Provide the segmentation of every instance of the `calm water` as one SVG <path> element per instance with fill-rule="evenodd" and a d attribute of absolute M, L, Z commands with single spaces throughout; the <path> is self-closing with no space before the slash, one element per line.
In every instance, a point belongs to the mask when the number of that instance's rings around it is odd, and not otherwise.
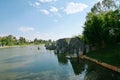
<path fill-rule="evenodd" d="M 59 54 L 55 54 L 53 53 L 55 52 L 46 50 L 43 46 L 39 46 L 40 48 L 40 50 L 37 49 L 38 46 L 29 46 L 25 47 L 21 47 L 11 48 L 0 49 L 0 80 L 120 80 L 120 75 L 117 73 L 113 72 L 95 64 L 84 60 L 76 59 L 66 59 L 64 55 Z"/>

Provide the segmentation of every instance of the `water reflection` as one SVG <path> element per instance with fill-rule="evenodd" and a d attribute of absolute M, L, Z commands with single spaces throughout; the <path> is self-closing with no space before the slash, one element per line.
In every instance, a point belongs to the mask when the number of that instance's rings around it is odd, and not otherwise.
<path fill-rule="evenodd" d="M 78 75 L 79 77 L 80 78 L 82 74 L 83 79 L 80 79 L 81 80 L 107 80 L 105 79 L 110 80 L 120 80 L 120 74 L 117 73 L 107 69 L 92 62 L 85 60 L 84 60 L 77 58 L 70 58 L 69 60 L 71 64 L 73 71 L 76 76 Z M 61 62 L 63 64 L 67 64 L 68 63 L 68 59 L 64 56 L 67 56 L 62 54 L 57 54 L 58 61 L 61 65 Z"/>
<path fill-rule="evenodd" d="M 85 61 L 81 59 L 80 60 L 77 56 L 77 58 L 72 58 L 68 59 L 67 60 L 66 55 L 60 54 L 56 54 L 57 56 L 58 61 L 60 64 L 64 64 L 64 65 L 68 63 L 69 60 L 70 63 L 72 68 L 75 75 L 79 75 L 83 74 L 83 71 L 84 73 L 86 69 L 85 65 L 86 67 L 85 62 Z"/>
<path fill-rule="evenodd" d="M 58 62 L 61 64 L 67 64 L 68 62 L 68 61 L 64 54 L 56 54 L 57 56 Z"/>
<path fill-rule="evenodd" d="M 17 56 L 15 57 L 9 58 L 4 60 L 4 63 L 16 63 L 25 61 L 26 60 L 22 58 L 24 57 Z"/>
<path fill-rule="evenodd" d="M 70 60 L 74 73 L 77 75 L 81 74 L 85 69 L 85 64 L 84 60 L 82 60 L 78 58 L 74 59 L 76 58 L 71 58 Z"/>
<path fill-rule="evenodd" d="M 107 80 L 105 79 L 110 80 L 120 80 L 120 74 L 117 73 L 107 69 L 98 65 L 97 65 L 94 63 L 87 61 L 86 62 L 88 66 L 87 71 L 87 72 L 85 76 L 84 80 Z"/>

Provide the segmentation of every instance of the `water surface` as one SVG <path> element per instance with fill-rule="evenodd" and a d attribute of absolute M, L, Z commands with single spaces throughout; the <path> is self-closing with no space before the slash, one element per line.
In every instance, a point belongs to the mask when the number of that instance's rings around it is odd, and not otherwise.
<path fill-rule="evenodd" d="M 54 52 L 52 51 L 46 50 L 44 46 L 42 45 L 43 46 L 39 46 L 40 47 L 40 51 L 39 49 L 38 51 L 38 46 L 29 46 L 24 47 L 8 48 L 0 49 L 0 80 L 120 80 L 120 76 L 119 74 L 102 67 L 91 62 L 79 59 L 66 59 L 64 55 L 58 54 L 54 54 Z"/>

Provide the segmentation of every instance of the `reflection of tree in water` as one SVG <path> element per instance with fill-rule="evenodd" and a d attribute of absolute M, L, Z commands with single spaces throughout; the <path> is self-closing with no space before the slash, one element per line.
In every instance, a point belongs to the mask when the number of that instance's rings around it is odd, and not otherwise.
<path fill-rule="evenodd" d="M 70 61 L 71 64 L 75 75 L 84 74 L 81 72 L 85 71 L 84 78 L 84 80 L 120 80 L 120 74 L 114 72 L 105 68 L 94 63 L 86 60 L 82 60 L 78 58 L 71 58 Z M 61 54 L 57 54 L 58 62 L 61 64 L 67 64 L 68 62 L 67 57 L 66 59 L 65 55 Z M 86 66 L 85 65 L 87 65 L 87 69 Z"/>
<path fill-rule="evenodd" d="M 73 70 L 76 75 L 78 75 L 82 73 L 82 70 L 83 72 L 85 68 L 85 64 L 84 61 L 78 58 L 71 58 L 70 60 Z"/>
<path fill-rule="evenodd" d="M 100 66 L 94 63 L 86 61 L 86 62 L 88 65 L 87 72 L 85 76 L 84 80 L 120 80 L 120 75 L 103 67 Z"/>
<path fill-rule="evenodd" d="M 62 64 L 67 64 L 68 62 L 68 61 L 64 54 L 57 54 L 57 58 L 59 63 Z"/>

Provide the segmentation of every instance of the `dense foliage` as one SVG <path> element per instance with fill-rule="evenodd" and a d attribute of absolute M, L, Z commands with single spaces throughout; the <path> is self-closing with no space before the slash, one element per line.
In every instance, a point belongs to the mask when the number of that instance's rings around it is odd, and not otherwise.
<path fill-rule="evenodd" d="M 6 46 L 6 45 L 10 46 L 19 44 L 18 40 L 16 39 L 17 38 L 11 35 L 7 35 L 9 36 L 1 37 L 0 38 L 0 45 L 2 46 Z"/>
<path fill-rule="evenodd" d="M 89 12 L 86 18 L 86 21 L 84 27 L 84 32 L 83 32 L 85 43 L 96 47 L 104 47 L 108 45 L 113 44 L 117 42 L 120 42 L 120 4 L 119 0 L 104 0 L 100 2 L 99 2 L 93 6 L 93 9 L 92 7 L 91 12 Z"/>

